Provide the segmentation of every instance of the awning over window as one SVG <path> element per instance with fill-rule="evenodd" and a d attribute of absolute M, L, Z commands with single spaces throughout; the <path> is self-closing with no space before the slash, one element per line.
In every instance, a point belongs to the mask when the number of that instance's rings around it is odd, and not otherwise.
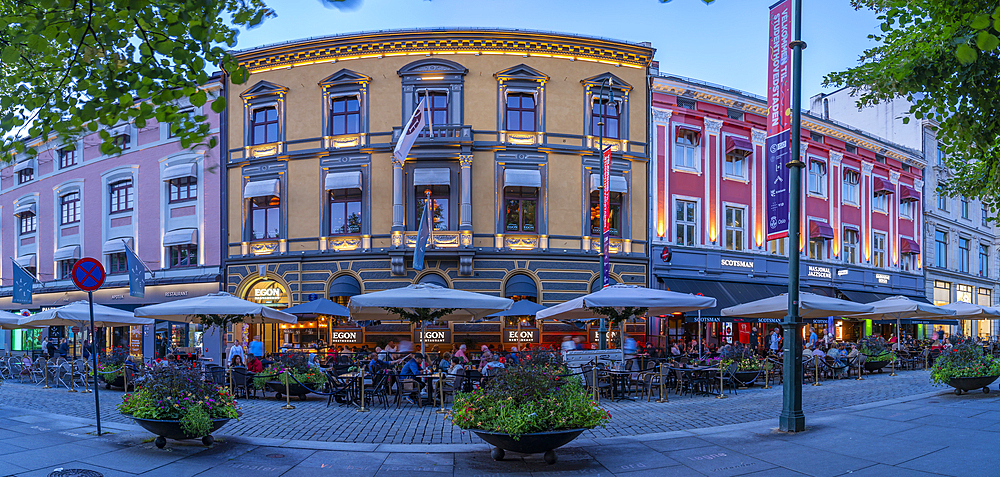
<path fill-rule="evenodd" d="M 603 288 L 603 284 L 600 277 L 591 284 L 591 293 L 601 290 Z M 609 277 L 609 286 L 613 285 L 620 283 L 612 277 Z"/>
<path fill-rule="evenodd" d="M 883 179 L 879 177 L 873 177 L 873 191 L 877 194 L 882 193 L 893 194 L 895 191 L 894 187 L 892 183 L 886 179 Z"/>
<path fill-rule="evenodd" d="M 162 181 L 168 181 L 185 177 L 197 177 L 197 169 L 196 171 L 197 164 L 193 163 L 187 163 L 167 167 L 162 174 Z"/>
<path fill-rule="evenodd" d="M 920 200 L 920 194 L 915 188 L 901 184 L 900 185 L 900 201 L 916 201 Z"/>
<path fill-rule="evenodd" d="M 737 282 L 725 282 L 704 280 L 660 277 L 659 279 L 661 288 L 681 293 L 697 294 L 717 298 L 717 307 L 701 310 L 701 317 L 721 317 L 721 310 L 728 307 L 778 295 L 787 292 L 787 286 L 760 284 Z M 698 312 L 687 312 L 687 316 L 697 316 Z"/>
<path fill-rule="evenodd" d="M 166 233 L 163 238 L 163 246 L 165 247 L 181 245 L 196 244 L 198 243 L 198 229 L 188 228 L 170 231 Z"/>
<path fill-rule="evenodd" d="M 350 189 L 362 189 L 362 171 L 349 171 L 345 172 L 328 173 L 325 180 L 325 190 Z"/>
<path fill-rule="evenodd" d="M 823 239 L 834 239 L 834 232 L 831 226 L 825 222 L 817 221 L 810 221 L 810 238 L 814 239 L 818 238 Z"/>
<path fill-rule="evenodd" d="M 361 289 L 357 280 L 353 277 L 349 275 L 343 275 L 333 280 L 330 287 L 329 296 L 332 297 L 349 297 L 361 294 Z"/>
<path fill-rule="evenodd" d="M 14 216 L 19 216 L 27 212 L 37 215 L 36 207 L 36 203 L 32 202 L 30 203 L 22 204 L 16 207 L 14 211 Z"/>
<path fill-rule="evenodd" d="M 36 267 L 36 254 L 25 254 L 27 255 L 18 256 L 16 260 L 18 265 L 24 268 L 32 268 Z"/>
<path fill-rule="evenodd" d="M 887 298 L 891 296 L 899 295 L 896 293 L 879 293 L 864 291 L 844 290 L 846 289 L 839 288 L 838 290 L 849 300 L 858 303 L 869 303 Z M 929 303 L 926 297 L 915 295 L 904 295 L 913 300 L 925 303 Z"/>
<path fill-rule="evenodd" d="M 692 126 L 683 124 L 681 124 L 677 125 L 677 131 L 683 130 L 690 131 L 698 133 L 701 133 L 701 128 L 696 126 Z"/>
<path fill-rule="evenodd" d="M 726 152 L 727 154 L 735 151 L 744 153 L 748 155 L 753 153 L 753 147 L 751 142 L 747 139 L 739 137 L 729 136 L 726 139 Z"/>
<path fill-rule="evenodd" d="M 900 237 L 900 249 L 901 253 L 908 254 L 920 254 L 920 248 L 919 244 L 915 241 L 911 239 Z"/>
<path fill-rule="evenodd" d="M 939 319 L 917 318 L 912 318 L 908 319 L 900 319 L 899 322 L 902 325 L 932 325 L 953 326 L 957 326 L 960 324 L 959 320 L 951 319 Z M 874 323 L 879 324 L 896 324 L 898 320 L 890 319 L 884 320 L 875 320 Z"/>
<path fill-rule="evenodd" d="M 504 187 L 522 187 L 541 188 L 541 178 L 540 171 L 536 169 L 529 170 L 515 169 L 505 169 L 504 174 Z"/>
<path fill-rule="evenodd" d="M 442 276 L 435 273 L 431 273 L 423 276 L 417 283 L 429 283 L 438 285 L 444 288 L 450 288 L 446 280 Z"/>
<path fill-rule="evenodd" d="M 504 288 L 504 296 L 508 297 L 515 296 L 537 297 L 537 285 L 531 277 L 523 274 L 517 274 L 508 279 Z"/>
<path fill-rule="evenodd" d="M 628 189 L 628 185 L 625 178 L 621 176 L 612 175 L 610 179 L 610 192 L 627 193 Z M 598 190 L 601 184 L 601 178 L 599 173 L 591 173 L 591 180 L 590 191 L 592 192 Z"/>
<path fill-rule="evenodd" d="M 31 158 L 33 159 L 28 159 L 24 161 L 18 162 L 14 167 L 13 171 L 15 173 L 19 172 L 23 170 L 29 170 L 27 169 L 35 170 L 35 159 Z"/>
<path fill-rule="evenodd" d="M 280 197 L 280 184 L 278 179 L 265 180 L 251 181 L 246 184 L 244 191 L 244 199 L 249 199 L 259 197 L 268 197 L 273 196 Z"/>
<path fill-rule="evenodd" d="M 80 258 L 80 245 L 72 245 L 57 249 L 54 254 L 54 261 L 72 260 Z"/>
<path fill-rule="evenodd" d="M 450 169 L 446 168 L 419 168 L 414 170 L 414 186 L 425 185 L 450 185 Z"/>
<path fill-rule="evenodd" d="M 102 252 L 105 254 L 121 253 L 125 252 L 125 244 L 127 243 L 130 248 L 133 247 L 133 240 L 131 237 L 123 238 L 120 237 L 109 240 L 105 242 L 102 248 Z"/>

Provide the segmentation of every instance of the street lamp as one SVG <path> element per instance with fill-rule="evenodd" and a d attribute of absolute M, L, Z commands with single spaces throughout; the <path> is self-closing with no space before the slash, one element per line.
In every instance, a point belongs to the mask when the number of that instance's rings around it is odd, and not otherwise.
<path fill-rule="evenodd" d="M 610 74 L 607 79 L 601 82 L 598 101 L 604 101 L 600 110 L 601 114 L 598 124 L 600 130 L 599 141 L 599 146 L 601 165 L 601 173 L 598 188 L 600 199 L 599 203 L 600 213 L 600 232 L 601 236 L 600 243 L 600 263 L 602 288 L 609 285 L 608 269 L 604 266 L 607 259 L 609 238 L 605 232 L 607 225 L 607 219 L 605 215 L 606 203 L 604 185 L 606 179 L 611 180 L 605 177 L 603 140 L 605 136 L 605 132 L 608 106 L 614 102 L 613 83 Z M 599 350 L 607 349 L 607 328 L 606 317 L 602 315 L 600 319 L 599 330 Z M 608 99 L 604 100 L 604 89 L 607 85 Z"/>

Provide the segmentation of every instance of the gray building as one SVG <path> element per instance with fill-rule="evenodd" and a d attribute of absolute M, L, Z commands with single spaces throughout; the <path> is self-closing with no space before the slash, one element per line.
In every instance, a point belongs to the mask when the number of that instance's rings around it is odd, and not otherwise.
<path fill-rule="evenodd" d="M 923 152 L 927 166 L 924 170 L 924 196 L 929 199 L 922 202 L 924 231 L 923 260 L 926 277 L 927 297 L 937 304 L 946 304 L 958 301 L 990 306 L 996 305 L 998 266 L 1000 245 L 995 224 L 988 221 L 989 211 L 974 197 L 948 197 L 937 193 L 938 185 L 945 183 L 952 177 L 952 172 L 945 166 L 936 135 L 937 122 L 925 119 L 919 120 L 908 114 L 911 103 L 902 98 L 859 110 L 850 89 L 844 88 L 830 93 L 813 96 L 810 101 L 812 112 L 825 118 L 845 123 Z M 1000 321 L 996 320 L 962 321 L 962 333 L 968 335 L 977 335 L 985 338 L 1000 336 Z M 903 117 L 909 117 L 909 122 L 904 124 Z"/>

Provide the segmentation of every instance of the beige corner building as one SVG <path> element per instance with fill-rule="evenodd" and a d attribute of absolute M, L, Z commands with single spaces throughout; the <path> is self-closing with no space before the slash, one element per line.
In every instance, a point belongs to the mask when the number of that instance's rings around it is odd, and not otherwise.
<path fill-rule="evenodd" d="M 246 84 L 227 83 L 225 199 L 226 272 L 228 292 L 280 308 L 321 297 L 344 303 L 353 295 L 424 282 L 551 305 L 600 287 L 598 196 L 601 132 L 613 151 L 611 187 L 612 280 L 628 284 L 646 285 L 649 247 L 647 241 L 648 90 L 647 73 L 654 51 L 649 45 L 572 35 L 529 31 L 433 29 L 353 34 L 289 42 L 237 52 L 237 59 L 252 72 Z M 233 340 L 260 334 L 270 351 L 286 343 L 305 348 L 316 342 L 353 345 L 417 338 L 407 323 L 384 323 L 361 328 L 320 319 L 283 329 L 258 325 L 235 330 Z M 437 330 L 434 341 L 445 349 L 462 344 L 558 343 L 564 334 L 588 332 L 528 321 L 517 336 L 506 331 L 513 323 L 452 324 Z M 403 163 L 393 160 L 392 150 L 401 134 L 401 127 L 421 101 L 426 101 L 430 120 Z M 415 270 L 412 263 L 417 227 L 429 191 L 433 216 L 433 247 L 427 250 L 424 270 Z"/>

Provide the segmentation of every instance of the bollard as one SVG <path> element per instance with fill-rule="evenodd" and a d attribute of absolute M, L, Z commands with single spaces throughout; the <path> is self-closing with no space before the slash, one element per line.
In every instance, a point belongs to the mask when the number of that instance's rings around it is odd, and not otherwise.
<path fill-rule="evenodd" d="M 892 370 L 889 376 L 897 376 L 897 374 L 895 373 L 896 365 L 895 367 L 896 362 L 896 358 L 894 357 L 891 364 L 892 364 Z"/>
<path fill-rule="evenodd" d="M 655 402 L 662 403 L 669 402 L 667 396 L 665 392 L 665 383 L 663 371 L 664 363 L 661 362 L 659 366 L 659 399 Z"/>
<path fill-rule="evenodd" d="M 75 389 L 75 362 L 74 360 L 71 364 L 71 372 L 70 376 L 71 388 L 68 392 L 77 392 Z"/>
<path fill-rule="evenodd" d="M 123 365 L 121 369 L 122 373 L 123 381 L 123 392 L 127 393 L 128 391 L 127 373 L 127 369 L 125 365 Z"/>
<path fill-rule="evenodd" d="M 439 371 L 439 396 L 441 407 L 440 409 L 436 411 L 439 414 L 443 414 L 448 412 L 445 407 L 444 396 L 444 391 L 445 373 L 443 371 Z"/>
<path fill-rule="evenodd" d="M 765 376 L 765 384 L 763 388 L 761 389 L 770 389 L 772 388 L 769 384 L 771 369 L 769 366 L 764 372 Z M 764 364 L 771 364 L 768 362 Z"/>
<path fill-rule="evenodd" d="M 50 388 L 49 383 L 49 367 L 48 362 L 47 360 L 43 362 L 43 372 L 45 380 L 45 384 L 42 389 L 48 389 Z"/>
<path fill-rule="evenodd" d="M 359 372 L 360 380 L 359 378 L 360 398 L 360 408 L 355 411 L 357 412 L 369 412 L 365 405 L 365 390 L 364 373 L 365 365 L 361 365 Z"/>
<path fill-rule="evenodd" d="M 720 392 L 718 396 L 717 395 L 717 399 L 724 399 L 728 397 L 724 394 L 724 376 L 722 367 L 720 362 L 719 372 L 720 382 Z"/>
<path fill-rule="evenodd" d="M 814 361 L 814 383 L 812 383 L 812 386 L 819 386 L 823 385 L 818 381 L 820 381 L 819 366 L 819 360 L 814 357 L 813 359 Z"/>
<path fill-rule="evenodd" d="M 286 399 L 286 404 L 280 408 L 286 410 L 291 410 L 296 408 L 290 404 L 290 398 L 289 394 L 290 384 L 291 377 L 287 370 L 284 370 L 286 378 L 285 382 L 286 386 L 286 391 L 285 395 Z"/>
<path fill-rule="evenodd" d="M 233 371 L 231 365 L 228 369 L 228 371 L 229 377 L 228 375 L 229 385 L 230 394 L 231 396 L 234 394 L 233 379 Z"/>
<path fill-rule="evenodd" d="M 599 388 L 597 378 L 597 370 L 596 366 L 592 369 L 593 377 L 592 381 L 594 389 L 594 398 L 596 403 L 600 405 L 600 399 Z"/>
<path fill-rule="evenodd" d="M 861 356 L 859 353 L 858 358 L 858 376 L 855 380 L 864 380 L 863 375 L 862 363 L 860 357 Z"/>
<path fill-rule="evenodd" d="M 84 390 L 80 393 L 90 393 L 93 392 L 89 389 L 90 379 L 89 375 L 86 373 L 89 367 L 89 363 L 85 363 L 82 373 L 84 377 L 83 384 L 84 382 Z M 95 372 L 94 375 L 94 384 L 97 385 L 97 377 Z"/>

